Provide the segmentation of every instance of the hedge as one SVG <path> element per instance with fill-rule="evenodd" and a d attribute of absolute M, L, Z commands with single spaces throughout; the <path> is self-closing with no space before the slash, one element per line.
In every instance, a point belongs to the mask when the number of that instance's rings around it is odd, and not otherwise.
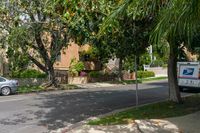
<path fill-rule="evenodd" d="M 98 78 L 104 75 L 103 74 L 103 73 L 99 71 L 92 71 L 89 73 L 89 77 L 94 78 Z"/>
<path fill-rule="evenodd" d="M 155 73 L 151 71 L 138 71 L 137 77 L 140 78 L 146 78 L 151 77 L 155 77 Z"/>
<path fill-rule="evenodd" d="M 47 76 L 48 75 L 37 70 L 32 69 L 28 69 L 20 72 L 13 72 L 12 75 L 13 78 L 46 78 Z"/>

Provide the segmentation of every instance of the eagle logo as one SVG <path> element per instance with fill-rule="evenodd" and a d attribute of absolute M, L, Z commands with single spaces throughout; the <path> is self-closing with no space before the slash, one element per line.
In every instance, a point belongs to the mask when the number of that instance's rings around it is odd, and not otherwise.
<path fill-rule="evenodd" d="M 186 68 L 185 70 L 184 68 L 183 75 L 193 75 L 194 71 L 194 68 Z"/>

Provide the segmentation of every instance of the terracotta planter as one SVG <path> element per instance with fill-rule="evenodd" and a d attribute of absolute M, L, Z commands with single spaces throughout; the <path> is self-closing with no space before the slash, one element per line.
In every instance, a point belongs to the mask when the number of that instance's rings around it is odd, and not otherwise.
<path fill-rule="evenodd" d="M 131 73 L 130 74 L 130 78 L 131 80 L 135 80 L 136 78 L 135 76 L 135 72 Z"/>
<path fill-rule="evenodd" d="M 135 72 L 130 73 L 126 72 L 125 72 L 123 76 L 124 80 L 135 80 Z"/>

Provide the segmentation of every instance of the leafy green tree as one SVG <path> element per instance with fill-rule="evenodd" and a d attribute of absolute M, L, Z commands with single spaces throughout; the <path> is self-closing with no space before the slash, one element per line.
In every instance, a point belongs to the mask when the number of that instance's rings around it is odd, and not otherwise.
<path fill-rule="evenodd" d="M 70 23 L 70 28 L 72 32 L 73 34 L 74 32 L 74 38 L 78 44 L 89 44 L 95 49 L 95 53 L 99 58 L 102 62 L 106 63 L 110 57 L 113 51 L 111 50 L 109 45 L 106 45 L 111 43 L 110 35 L 106 34 L 98 39 L 97 33 L 99 32 L 99 28 L 102 22 L 110 12 L 113 7 L 116 3 L 115 1 L 103 0 L 96 1 L 90 0 L 78 0 L 76 1 L 72 1 L 64 3 L 68 10 L 67 9 L 64 15 L 64 16 L 67 22 Z M 107 32 L 109 32 L 110 33 L 111 32 L 107 30 Z"/>
<path fill-rule="evenodd" d="M 198 56 L 198 60 L 200 60 L 200 34 L 198 31 L 196 34 L 192 39 L 191 46 L 190 45 L 189 49 L 192 53 L 197 55 Z"/>
<path fill-rule="evenodd" d="M 100 29 L 99 28 L 104 19 L 105 19 L 112 9 L 117 2 L 116 1 L 102 0 L 97 1 L 89 0 L 76 0 L 78 1 L 68 2 L 66 4 L 67 8 L 66 12 L 64 16 L 71 26 L 70 28 L 74 34 L 74 38 L 78 44 L 90 44 L 93 48 L 95 51 L 95 55 L 97 60 L 101 61 L 102 65 L 108 62 L 108 60 L 114 56 L 114 50 L 111 45 L 113 42 L 112 30 L 111 28 L 107 30 L 106 31 L 103 36 L 99 37 L 97 35 Z"/>
<path fill-rule="evenodd" d="M 113 43 L 112 48 L 114 48 L 114 53 L 117 58 L 119 58 L 119 69 L 120 75 L 122 78 L 122 74 L 121 71 L 123 67 L 123 63 L 125 59 L 131 56 L 137 55 L 137 57 L 141 56 L 145 56 L 146 55 L 142 55 L 146 52 L 146 49 L 149 45 L 148 41 L 149 37 L 149 30 L 151 29 L 152 19 L 151 19 L 148 17 L 145 18 L 141 20 L 133 20 L 132 15 L 128 16 L 124 15 L 124 17 L 120 17 L 115 19 L 120 23 L 117 26 L 117 32 L 115 32 L 113 39 L 114 39 L 115 43 Z M 140 64 L 141 61 L 140 58 L 137 58 L 137 62 Z"/>
<path fill-rule="evenodd" d="M 159 41 L 161 42 L 156 45 L 153 45 L 153 57 L 156 57 L 156 60 L 158 60 L 162 61 L 163 64 L 167 64 L 168 62 L 169 49 L 169 45 L 167 41 L 163 39 L 164 40 Z"/>
<path fill-rule="evenodd" d="M 12 47 L 8 47 L 8 49 L 6 53 L 7 55 L 9 68 L 11 72 L 11 76 L 14 74 L 12 73 L 19 72 L 19 73 L 27 69 L 28 65 L 29 65 L 30 61 L 26 55 L 21 54 L 21 52 L 20 52 L 16 49 L 15 49 Z"/>
<path fill-rule="evenodd" d="M 102 23 L 107 17 L 115 8 L 119 3 L 121 1 L 114 1 L 116 0 L 111 1 L 105 0 L 94 1 L 90 0 L 82 1 L 84 0 L 78 0 L 80 1 L 75 1 L 70 4 L 77 5 L 81 5 L 76 8 L 68 9 L 65 15 L 67 19 L 72 13 L 72 22 L 77 22 L 73 26 L 76 36 L 78 36 L 76 40 L 81 43 L 89 43 L 96 48 L 98 52 L 99 60 L 103 61 L 104 63 L 108 61 L 108 59 L 113 58 L 119 58 L 119 79 L 122 79 L 122 73 L 123 63 L 126 57 L 133 55 L 137 52 L 138 56 L 145 52 L 145 48 L 150 45 L 147 43 L 149 36 L 150 25 L 152 25 L 152 18 L 149 16 L 147 16 L 142 19 L 133 19 L 132 13 L 127 13 L 112 20 L 113 23 L 108 26 L 102 31 L 100 27 Z M 99 36 L 98 32 L 101 32 L 101 36 Z M 68 7 L 72 7 L 69 4 Z"/>
<path fill-rule="evenodd" d="M 156 25 L 154 30 L 153 30 L 151 38 L 151 42 L 158 44 L 163 38 L 167 40 L 169 44 L 169 57 L 168 66 L 169 92 L 169 96 L 170 100 L 181 103 L 180 102 L 182 101 L 177 83 L 177 78 L 176 67 L 178 52 L 178 48 L 180 44 L 184 44 L 185 46 L 189 46 L 191 43 L 191 39 L 195 32 L 197 31 L 199 24 L 198 24 L 200 16 L 199 14 L 200 10 L 199 8 L 200 6 L 200 1 L 198 0 L 191 1 L 183 0 L 184 1 L 177 0 L 171 1 L 165 0 L 167 1 L 159 0 L 154 1 L 148 0 L 142 0 L 144 1 L 136 0 L 133 1 L 129 0 L 123 0 L 117 9 L 105 20 L 103 28 L 112 23 L 113 18 L 115 18 L 125 11 L 130 9 L 134 15 L 135 16 L 136 16 L 141 13 L 145 16 L 145 14 L 147 14 L 155 16 L 159 13 L 157 25 Z"/>
<path fill-rule="evenodd" d="M 182 1 L 175 0 L 168 3 L 168 5 L 164 9 L 160 11 L 160 15 L 159 20 L 155 29 L 153 32 L 152 39 L 153 37 L 154 42 L 158 43 L 162 38 L 164 38 L 168 41 L 170 48 L 168 66 L 169 87 L 170 89 L 169 94 L 170 92 L 170 100 L 172 100 L 180 103 L 182 101 L 177 83 L 177 74 L 176 70 L 177 66 L 177 60 L 179 48 L 181 44 L 187 47 L 188 47 L 192 46 L 191 41 L 192 37 L 193 38 L 194 34 L 197 30 L 199 18 L 200 8 L 199 9 L 200 2 L 199 0 L 191 1 L 184 0 Z"/>
<path fill-rule="evenodd" d="M 63 47 L 66 47 L 70 41 L 71 36 L 72 34 L 69 29 L 69 26 L 63 18 L 62 16 L 66 8 L 62 5 L 62 1 L 52 0 L 53 1 L 45 0 L 36 0 L 32 1 L 28 0 L 18 0 L 16 1 L 12 0 L 7 2 L 3 1 L 0 2 L 0 27 L 4 34 L 8 35 L 5 42 L 9 42 L 7 47 L 11 47 L 15 46 L 13 50 L 16 50 L 27 57 L 36 65 L 43 71 L 49 75 L 51 80 L 50 81 L 50 85 L 58 86 L 55 77 L 54 68 L 53 66 L 56 60 L 56 58 L 59 54 Z"/>

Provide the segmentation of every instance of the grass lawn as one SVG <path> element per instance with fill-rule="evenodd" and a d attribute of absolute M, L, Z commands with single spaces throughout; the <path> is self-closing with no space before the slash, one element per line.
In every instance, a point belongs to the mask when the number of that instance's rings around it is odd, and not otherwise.
<path fill-rule="evenodd" d="M 39 92 L 46 91 L 61 90 L 65 90 L 78 89 L 78 87 L 74 85 L 65 84 L 61 84 L 59 88 L 57 89 L 50 88 L 49 90 L 49 88 L 45 89 L 44 87 L 38 86 L 20 86 L 17 91 L 17 93 L 24 93 Z"/>
<path fill-rule="evenodd" d="M 169 101 L 152 104 L 143 106 L 136 108 L 134 108 L 118 113 L 105 117 L 95 120 L 89 121 L 88 124 L 91 125 L 109 125 L 122 124 L 126 124 L 132 122 L 137 119 L 159 119 L 164 118 L 181 116 L 189 114 L 200 110 L 200 95 L 195 95 L 193 96 L 187 97 L 183 99 L 183 104 L 177 104 Z"/>
<path fill-rule="evenodd" d="M 151 77 L 153 78 L 149 78 L 139 79 L 143 81 L 142 82 L 152 81 L 161 80 L 167 79 L 167 77 Z"/>
<path fill-rule="evenodd" d="M 152 77 L 150 78 L 140 78 L 138 79 L 138 83 L 142 83 L 150 81 L 154 81 L 167 79 L 167 77 Z M 123 84 L 135 84 L 136 80 L 126 80 L 122 81 L 116 81 L 116 83 Z"/>
<path fill-rule="evenodd" d="M 122 80 L 124 81 L 120 81 L 120 83 L 125 84 L 135 84 L 136 82 L 136 80 Z M 142 80 L 140 79 L 138 79 L 138 83 L 142 83 Z"/>
<path fill-rule="evenodd" d="M 44 91 L 44 88 L 43 88 L 39 86 L 20 86 L 17 91 L 17 93 L 24 93 L 37 92 Z"/>

